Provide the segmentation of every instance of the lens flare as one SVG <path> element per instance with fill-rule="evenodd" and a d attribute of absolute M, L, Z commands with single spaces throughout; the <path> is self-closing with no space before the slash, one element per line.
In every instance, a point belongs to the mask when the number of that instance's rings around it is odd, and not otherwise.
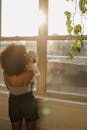
<path fill-rule="evenodd" d="M 42 111 L 43 114 L 45 115 L 49 115 L 51 113 L 51 109 L 47 108 L 44 108 Z"/>

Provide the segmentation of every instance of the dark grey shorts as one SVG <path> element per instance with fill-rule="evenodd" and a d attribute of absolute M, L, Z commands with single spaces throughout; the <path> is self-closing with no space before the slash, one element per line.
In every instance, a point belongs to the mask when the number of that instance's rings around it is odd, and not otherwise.
<path fill-rule="evenodd" d="M 37 103 L 32 91 L 30 92 L 28 92 L 28 93 L 15 96 L 10 94 L 9 99 L 9 115 L 11 122 L 15 122 L 23 119 L 24 117 L 25 121 L 34 121 L 38 119 L 39 118 L 38 114 Z"/>

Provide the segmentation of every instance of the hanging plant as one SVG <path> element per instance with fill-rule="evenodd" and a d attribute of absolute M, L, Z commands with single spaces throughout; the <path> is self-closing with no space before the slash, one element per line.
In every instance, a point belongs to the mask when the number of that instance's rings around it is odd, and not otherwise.
<path fill-rule="evenodd" d="M 72 45 L 71 48 L 73 52 L 72 53 L 68 53 L 68 57 L 71 59 L 73 59 L 75 54 L 76 54 L 80 53 L 82 46 L 83 48 L 82 34 L 82 28 L 81 24 L 78 23 L 78 24 L 72 26 L 71 13 L 72 12 L 66 11 L 64 13 L 66 17 L 67 20 L 66 21 L 67 31 L 69 35 L 69 39 L 73 41 L 71 45 Z M 79 3 L 79 8 L 82 13 L 86 13 L 87 9 L 86 9 L 85 5 L 87 2 L 87 0 L 80 0 Z M 74 40 L 73 38 L 74 35 Z M 68 1 L 70 0 L 66 0 Z"/>
<path fill-rule="evenodd" d="M 68 34 L 71 35 L 73 28 L 71 25 L 72 24 L 71 17 L 71 13 L 67 11 L 65 11 L 65 14 L 67 19 L 66 23 L 67 29 Z"/>

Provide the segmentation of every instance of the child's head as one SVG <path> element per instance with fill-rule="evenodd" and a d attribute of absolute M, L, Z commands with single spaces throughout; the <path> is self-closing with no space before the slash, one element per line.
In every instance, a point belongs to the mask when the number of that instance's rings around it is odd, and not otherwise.
<path fill-rule="evenodd" d="M 26 49 L 24 45 L 20 45 L 12 44 L 8 46 L 1 54 L 1 64 L 4 71 L 6 73 L 9 75 L 16 75 L 20 74 L 25 71 L 26 63 L 27 63 L 25 53 L 26 55 Z"/>

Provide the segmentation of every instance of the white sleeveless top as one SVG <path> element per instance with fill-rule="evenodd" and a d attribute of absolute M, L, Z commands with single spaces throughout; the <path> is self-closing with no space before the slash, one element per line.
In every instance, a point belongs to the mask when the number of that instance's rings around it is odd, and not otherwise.
<path fill-rule="evenodd" d="M 15 87 L 13 87 L 5 81 L 5 82 L 10 94 L 15 95 L 19 95 L 24 94 L 28 92 L 33 91 L 31 90 L 35 88 L 35 85 L 37 85 L 37 80 L 36 76 L 37 78 L 40 74 L 39 70 L 37 68 L 34 74 L 34 77 L 33 78 L 27 86 Z M 32 87 L 32 83 L 33 81 L 33 85 Z"/>
<path fill-rule="evenodd" d="M 13 95 L 19 95 L 24 94 L 33 90 L 32 89 L 30 82 L 28 85 L 29 86 L 16 87 L 11 87 L 7 82 L 6 84 L 7 88 L 9 89 L 9 93 Z"/>

